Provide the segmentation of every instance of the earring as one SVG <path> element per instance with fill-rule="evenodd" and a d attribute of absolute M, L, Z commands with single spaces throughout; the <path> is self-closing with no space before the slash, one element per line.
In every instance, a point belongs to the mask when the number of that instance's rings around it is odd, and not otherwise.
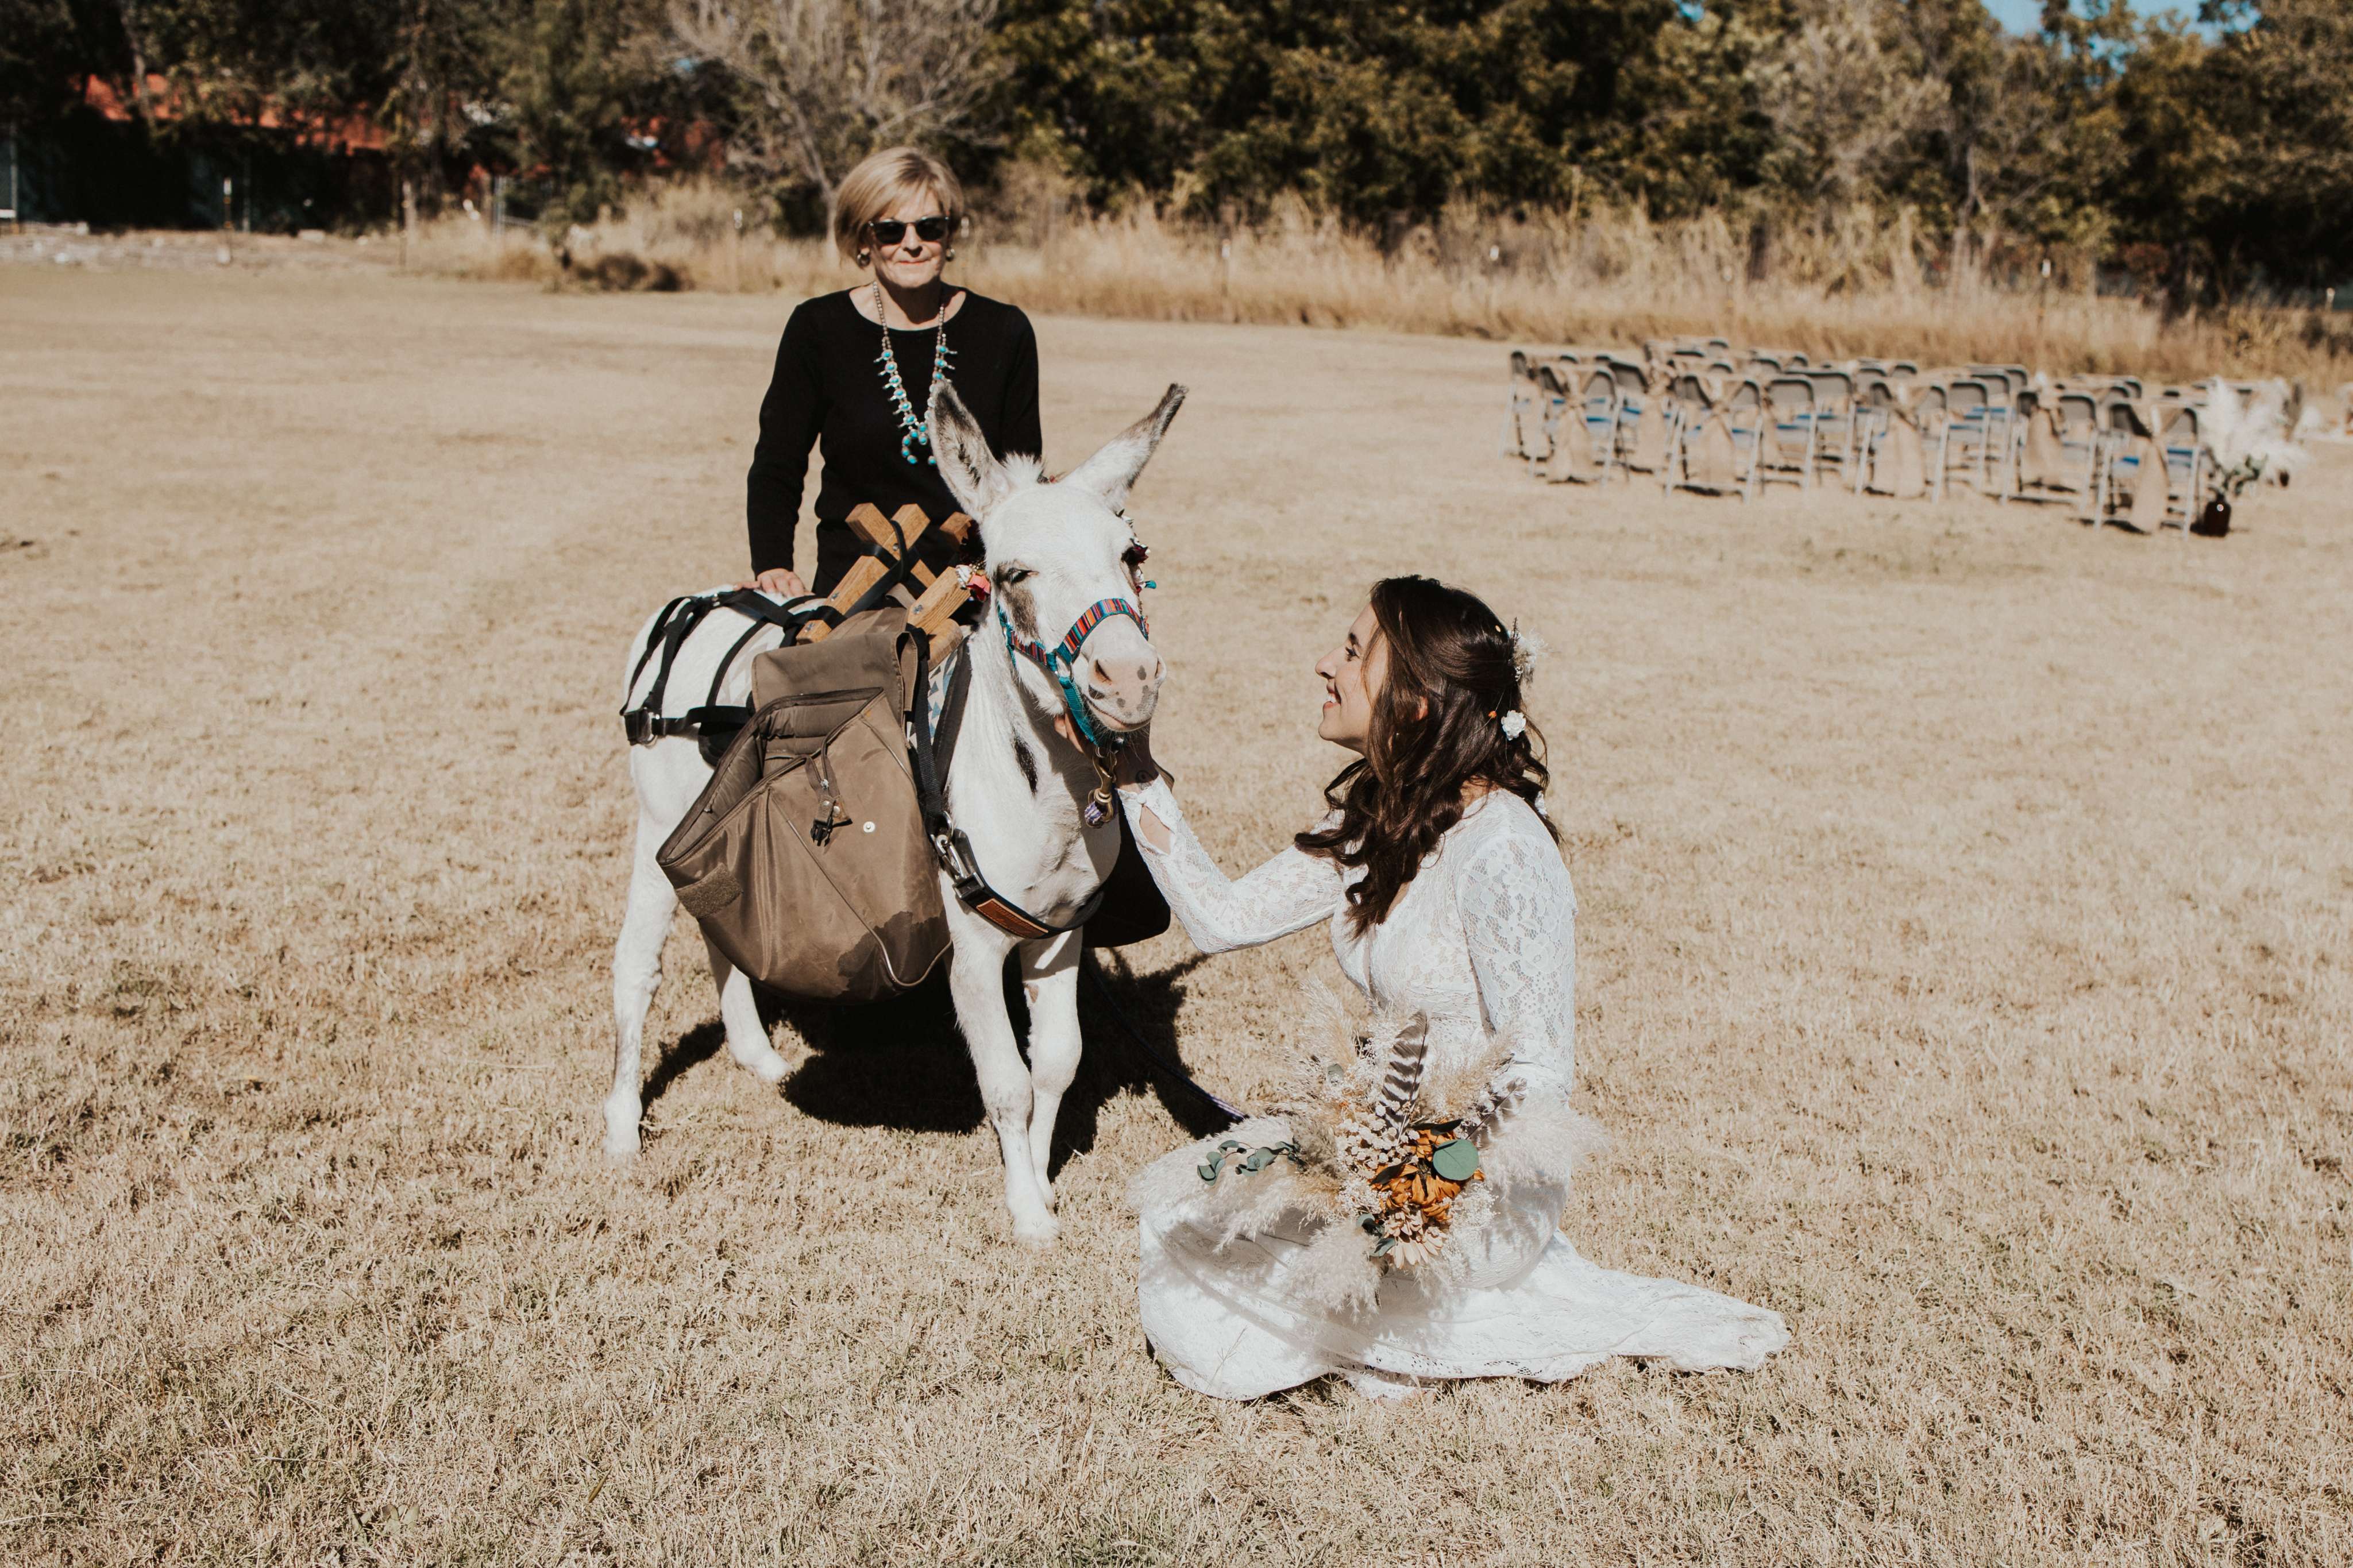
<path fill-rule="evenodd" d="M 862 247 L 857 252 L 856 262 L 859 267 L 863 268 L 869 266 L 871 262 L 871 252 Z"/>
<path fill-rule="evenodd" d="M 953 261 L 955 258 L 955 251 L 953 244 L 944 247 L 944 261 Z"/>

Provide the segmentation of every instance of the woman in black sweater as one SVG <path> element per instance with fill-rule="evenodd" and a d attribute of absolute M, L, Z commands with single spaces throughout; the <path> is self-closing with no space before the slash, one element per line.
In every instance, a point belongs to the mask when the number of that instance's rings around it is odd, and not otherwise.
<path fill-rule="evenodd" d="M 834 238 L 844 253 L 874 270 L 873 282 L 803 301 L 788 319 L 760 416 L 760 434 L 747 479 L 747 523 L 754 585 L 778 595 L 828 594 L 865 546 L 844 520 L 858 503 L 871 502 L 887 517 L 912 501 L 937 521 L 957 509 L 932 461 L 926 420 L 933 378 L 951 379 L 998 455 L 1041 452 L 1035 335 L 1020 310 L 945 284 L 940 275 L 965 209 L 960 186 L 945 165 L 913 148 L 876 153 L 849 174 L 839 189 Z M 795 537 L 811 446 L 821 442 L 824 478 L 815 503 L 817 554 L 812 582 L 795 570 Z M 935 569 L 952 563 L 955 546 L 934 533 L 917 551 Z"/>

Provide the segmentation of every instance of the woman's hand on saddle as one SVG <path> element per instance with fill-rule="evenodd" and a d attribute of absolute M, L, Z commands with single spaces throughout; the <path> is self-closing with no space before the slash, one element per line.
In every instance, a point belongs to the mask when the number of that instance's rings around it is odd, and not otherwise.
<path fill-rule="evenodd" d="M 755 588 L 768 594 L 789 599 L 807 595 L 809 591 L 803 579 L 793 570 L 786 568 L 772 568 L 758 574 L 753 580 L 737 584 L 737 588 Z"/>

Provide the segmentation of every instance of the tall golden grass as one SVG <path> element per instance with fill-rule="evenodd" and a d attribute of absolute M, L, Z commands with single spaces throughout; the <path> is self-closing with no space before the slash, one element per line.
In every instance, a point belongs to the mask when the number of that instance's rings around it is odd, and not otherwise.
<path fill-rule="evenodd" d="M 1761 246 L 1752 226 L 1718 213 L 1671 223 L 1617 208 L 1499 216 L 1460 206 L 1388 247 L 1294 202 L 1257 226 L 1203 226 L 1164 218 L 1145 203 L 1103 216 L 1039 192 L 1031 182 L 982 213 L 959 246 L 956 278 L 1035 310 L 1123 319 L 1366 328 L 1540 343 L 1638 343 L 1645 338 L 1706 334 L 1833 358 L 1874 353 L 1938 363 L 2020 363 L 2053 372 L 2131 372 L 2163 377 L 2291 375 L 2327 387 L 2353 378 L 2353 323 L 2320 311 L 2252 304 L 2171 315 L 2150 302 L 2096 292 L 2091 258 L 2065 253 L 2020 284 L 1978 265 L 1955 268 L 1905 212 L 1887 217 L 1856 209 L 1817 227 L 1780 227 Z M 492 237 L 478 219 L 449 219 L 426 228 L 411 249 L 412 265 L 434 273 L 603 287 L 815 293 L 846 286 L 857 274 L 823 242 L 771 236 L 744 195 L 712 182 L 651 186 L 625 212 L 552 243 L 525 226 Z"/>

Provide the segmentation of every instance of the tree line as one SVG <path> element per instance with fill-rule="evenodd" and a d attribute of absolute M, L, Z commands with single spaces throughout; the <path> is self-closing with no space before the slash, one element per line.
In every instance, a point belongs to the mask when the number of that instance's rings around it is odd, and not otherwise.
<path fill-rule="evenodd" d="M 2347 0 L 2208 0 L 2200 23 L 2136 14 L 2126 0 L 2050 0 L 2033 35 L 2006 33 L 1978 0 L 0 0 L 0 120 L 35 128 L 77 112 L 90 79 L 107 82 L 157 139 L 253 137 L 265 114 L 375 124 L 400 176 L 428 205 L 475 168 L 522 174 L 543 217 L 570 223 L 625 199 L 632 180 L 719 161 L 790 229 L 819 225 L 846 167 L 874 146 L 904 140 L 935 146 L 984 186 L 1012 161 L 1048 168 L 1098 209 L 1144 200 L 1205 222 L 1250 223 L 1283 197 L 1300 197 L 1375 234 L 1394 234 L 1461 202 L 1497 210 L 1637 203 L 1662 218 L 1727 208 L 1760 225 L 1827 223 L 1843 212 L 1906 210 L 1954 258 L 2057 252 L 2130 265 L 2180 299 L 2318 289 L 2353 279 L 2353 5 Z"/>

